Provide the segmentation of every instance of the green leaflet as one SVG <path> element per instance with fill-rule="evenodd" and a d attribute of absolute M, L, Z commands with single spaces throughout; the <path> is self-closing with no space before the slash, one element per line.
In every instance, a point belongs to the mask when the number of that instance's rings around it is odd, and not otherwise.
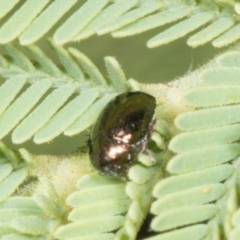
<path fill-rule="evenodd" d="M 207 146 L 216 146 L 230 143 L 238 140 L 240 137 L 238 133 L 240 130 L 240 125 L 238 124 L 235 124 L 231 125 L 227 125 L 220 127 L 200 130 L 189 132 L 185 132 L 178 135 L 172 140 L 169 146 L 170 149 L 176 152 L 183 152 L 189 150 L 189 151 L 195 149 L 195 150 L 204 148 Z"/>
<path fill-rule="evenodd" d="M 175 175 L 165 179 L 157 184 L 153 192 L 154 196 L 158 198 L 153 204 L 150 211 L 156 215 L 151 224 L 151 228 L 157 232 L 170 231 L 149 239 L 171 239 L 173 235 L 177 238 L 188 238 L 186 234 L 188 229 L 187 225 L 193 225 L 205 222 L 205 226 L 209 229 L 204 238 L 199 231 L 192 239 L 220 239 L 220 231 L 224 235 L 226 239 L 237 239 L 238 229 L 238 215 L 239 189 L 238 185 L 239 181 L 239 155 L 240 153 L 238 141 L 240 132 L 238 115 L 240 109 L 238 109 L 238 98 L 239 70 L 234 66 L 239 57 L 239 52 L 230 52 L 217 58 L 217 64 L 210 66 L 201 72 L 200 77 L 200 85 L 186 91 L 183 95 L 184 100 L 191 110 L 178 115 L 175 120 L 175 124 L 181 132 L 174 137 L 170 142 L 169 147 L 175 154 L 167 165 L 167 169 L 169 173 Z M 219 64 L 224 64 L 224 67 L 220 69 Z M 174 228 L 180 228 L 177 232 Z"/>
<path fill-rule="evenodd" d="M 8 164 L 1 164 L 0 167 L 0 182 L 1 182 L 7 177 L 11 174 L 12 170 L 13 170 L 12 165 L 7 163 Z"/>
<path fill-rule="evenodd" d="M 22 70 L 26 72 L 33 73 L 35 69 L 33 64 L 30 60 L 20 49 L 16 47 L 16 45 L 10 43 L 8 44 L 3 45 L 3 47 L 8 56 L 12 57 L 10 62 L 12 62 L 18 67 Z M 10 65 L 9 66 L 10 68 Z"/>
<path fill-rule="evenodd" d="M 3 113 L 0 119 L 0 138 L 2 138 L 17 125 L 17 124 L 34 106 L 47 91 L 50 87 L 52 83 L 50 79 L 44 79 L 43 81 L 39 81 L 31 85 L 17 100 L 13 102 L 9 108 Z M 21 107 L 24 106 L 24 109 Z"/>
<path fill-rule="evenodd" d="M 27 47 L 37 64 L 33 64 L 17 45 L 11 44 L 4 45 L 4 49 L 10 58 L 3 58 L 3 64 L 0 70 L 0 75 L 6 78 L 10 78 L 0 86 L 0 95 L 3 99 L 0 104 L 0 127 L 1 125 L 0 136 L 2 138 L 12 131 L 12 139 L 14 143 L 21 143 L 26 141 L 33 137 L 34 141 L 39 144 L 50 141 L 59 135 L 64 132 L 67 135 L 73 135 L 83 131 L 94 123 L 99 111 L 104 107 L 108 100 L 120 92 L 130 90 L 127 81 L 121 68 L 117 61 L 110 57 L 107 58 L 106 63 L 110 76 L 110 81 L 116 83 L 114 88 L 114 84 L 108 84 L 102 75 L 93 63 L 83 54 L 71 47 L 68 51 L 50 41 L 54 51 L 63 65 L 64 69 L 60 68 L 39 48 L 35 45 L 31 45 Z M 121 78 L 121 84 L 118 83 Z M 50 87 L 55 88 L 53 91 Z M 71 98 L 71 102 L 67 101 Z M 22 90 L 21 94 L 18 93 Z"/>
<path fill-rule="evenodd" d="M 176 8 L 171 9 L 171 8 L 166 10 L 159 13 L 154 14 L 138 20 L 124 27 L 117 30 L 112 33 L 113 37 L 122 37 L 129 36 L 143 32 L 166 24 L 172 22 L 173 22 L 184 17 L 189 13 L 190 13 L 190 9 L 186 6 L 182 5 L 176 12 Z"/>
<path fill-rule="evenodd" d="M 45 238 L 39 237 L 35 237 L 37 236 L 32 237 L 28 235 L 20 234 L 10 234 L 6 235 L 1 239 L 6 240 L 42 240 Z"/>
<path fill-rule="evenodd" d="M 167 178 L 157 184 L 153 192 L 157 199 L 152 205 L 151 212 L 157 215 L 153 220 L 150 227 L 158 231 L 170 230 L 169 232 L 160 234 L 155 237 L 146 239 L 171 239 L 183 237 L 187 239 L 202 239 L 207 233 L 210 239 L 215 239 L 212 235 L 216 234 L 219 237 L 219 232 L 215 233 L 215 228 L 210 224 L 206 224 L 210 221 L 217 221 L 218 213 L 225 211 L 225 202 L 221 203 L 225 196 L 228 192 L 225 184 L 220 183 L 229 178 L 235 169 L 229 165 L 220 165 L 220 166 L 209 168 L 199 171 L 192 171 L 191 173 L 181 174 Z M 199 225 L 194 225 L 202 221 L 206 222 L 205 226 L 202 225 L 201 231 L 192 232 L 188 230 L 192 228 L 198 229 Z M 219 201 L 219 205 L 205 203 L 214 203 Z M 183 225 L 193 225 L 190 228 Z M 175 227 L 183 227 L 176 230 L 174 230 Z"/>
<path fill-rule="evenodd" d="M 13 40 L 28 26 L 38 13 L 42 12 L 41 11 L 49 1 L 50 0 L 45 0 L 37 2 L 33 0 L 27 0 L 18 11 L 16 11 L 14 15 L 1 27 L 0 32 L 0 41 L 2 44 Z"/>
<path fill-rule="evenodd" d="M 164 233 L 159 236 L 149 237 L 151 238 L 146 238 L 146 240 L 174 240 L 178 238 L 179 239 L 191 240 L 196 239 L 202 239 L 207 233 L 209 229 L 204 225 L 199 224 L 199 225 L 192 226 L 188 227 L 178 230 L 171 232 Z"/>
<path fill-rule="evenodd" d="M 190 90 L 185 96 L 185 100 L 188 105 L 196 107 L 208 107 L 238 103 L 239 101 L 239 90 L 240 90 L 238 86 L 223 86 L 217 87 L 213 86 L 215 87 L 206 87 Z M 208 97 L 211 96 L 211 98 Z"/>
<path fill-rule="evenodd" d="M 238 65 L 238 61 L 237 57 L 239 57 L 239 53 L 237 52 L 231 53 L 231 52 L 223 55 L 226 57 L 220 57 L 216 59 L 219 63 L 220 67 L 208 68 L 205 71 L 201 72 L 200 77 L 203 82 L 204 83 L 209 86 L 221 86 L 228 85 L 232 86 L 236 85 L 236 86 L 240 84 L 240 69 L 234 64 Z M 230 55 L 229 58 L 226 56 L 225 55 Z M 222 67 L 220 66 L 223 65 Z"/>
<path fill-rule="evenodd" d="M 146 166 L 139 165 L 139 164 L 132 167 L 129 171 L 128 175 L 130 179 L 133 182 L 140 185 L 146 183 L 150 180 L 151 180 L 152 176 L 157 170 L 159 167 L 159 163 L 155 166 L 153 166 L 149 168 L 144 167 Z M 160 161 L 159 159 L 158 161 Z"/>
<path fill-rule="evenodd" d="M 240 105 L 235 105 L 231 106 L 225 106 L 207 109 L 203 109 L 196 111 L 190 111 L 186 113 L 179 115 L 175 120 L 175 124 L 179 129 L 187 131 L 202 129 L 211 128 L 238 123 L 240 119 L 240 118 L 238 113 L 240 109 Z"/>
<path fill-rule="evenodd" d="M 35 201 L 31 198 L 23 197 L 12 197 L 10 198 L 2 203 L 1 202 L 0 208 L 1 210 L 8 209 L 12 209 L 23 210 L 27 209 L 35 211 L 40 211 L 40 209 L 37 205 Z"/>
<path fill-rule="evenodd" d="M 230 52 L 226 52 L 226 53 L 221 55 L 217 58 L 217 62 L 218 62 L 220 66 L 229 67 L 239 67 L 240 55 L 239 51 L 228 51 Z"/>
<path fill-rule="evenodd" d="M 74 39 L 76 41 L 87 38 L 94 34 L 99 28 L 101 28 L 110 22 L 116 19 L 123 14 L 133 7 L 137 4 L 137 0 L 123 0 L 119 1 L 117 0 L 112 4 L 108 6 L 101 12 L 84 28 Z"/>
<path fill-rule="evenodd" d="M 215 216 L 218 212 L 218 207 L 213 204 L 212 205 L 208 204 L 210 205 L 198 206 L 182 207 L 179 209 L 174 209 L 166 211 L 162 213 L 157 217 L 155 217 L 151 224 L 151 228 L 156 231 L 164 231 L 172 229 L 179 227 L 182 227 L 186 225 L 193 224 L 205 221 Z"/>
<path fill-rule="evenodd" d="M 47 57 L 46 53 L 39 48 L 35 45 L 31 45 L 27 46 L 27 48 L 30 52 L 34 60 L 35 61 L 39 64 L 39 68 L 41 72 L 42 71 L 50 75 L 51 76 L 55 77 L 59 77 L 63 76 L 63 74 L 60 70 L 49 57 Z"/>
<path fill-rule="evenodd" d="M 223 33 L 230 28 L 230 27 L 234 25 L 234 20 L 229 17 L 231 16 L 227 17 L 221 17 L 218 19 L 201 31 L 200 31 L 196 34 L 190 37 L 187 42 L 190 46 L 194 47 L 205 44 L 206 43 L 212 40 L 219 35 Z"/>
<path fill-rule="evenodd" d="M 87 175 L 86 175 L 79 180 L 77 186 L 79 190 L 68 197 L 67 202 L 73 208 L 68 217 L 71 222 L 57 229 L 54 235 L 59 239 L 75 238 L 80 237 L 86 237 L 86 239 L 93 237 L 94 240 L 99 234 L 99 239 L 104 239 L 104 233 L 111 232 L 106 234 L 106 239 L 113 239 L 112 231 L 119 229 L 123 225 L 124 219 L 124 215 L 129 207 L 130 201 L 125 192 L 125 183 L 121 180 L 113 178 L 108 178 L 98 175 L 98 173 L 92 173 Z"/>
<path fill-rule="evenodd" d="M 18 208 L 12 209 L 14 208 L 9 208 L 7 209 L 1 209 L 1 215 L 2 213 L 0 220 L 1 223 L 8 223 L 8 224 L 12 222 L 12 220 L 16 219 L 20 217 L 26 216 L 37 215 L 42 212 L 37 209 L 31 209 L 23 208 L 16 209 Z"/>
<path fill-rule="evenodd" d="M 90 76 L 91 80 L 99 84 L 101 84 L 105 85 L 106 83 L 106 81 L 100 72 L 97 68 L 85 55 L 73 48 L 69 48 L 69 52 L 76 60 L 80 65 L 86 72 Z"/>
<path fill-rule="evenodd" d="M 68 86 L 61 87 L 55 90 L 45 98 L 41 105 L 34 109 L 34 111 L 30 113 L 30 115 L 21 122 L 14 131 L 12 136 L 13 142 L 17 143 L 21 143 L 31 138 L 53 115 L 64 103 L 73 93 L 75 89 L 74 86 L 70 85 Z M 45 110 L 48 109 L 48 111 Z"/>
<path fill-rule="evenodd" d="M 221 47 L 225 46 L 234 42 L 240 38 L 239 31 L 240 24 L 238 24 L 236 25 L 227 31 L 219 37 L 213 41 L 213 46 L 217 47 Z"/>
<path fill-rule="evenodd" d="M 38 205 L 39 202 L 36 202 L 33 198 L 29 197 L 13 197 L 0 204 L 0 215 L 1 213 L 0 222 L 0 235 L 3 236 L 2 239 L 46 239 L 47 234 L 51 234 L 50 232 L 55 228 L 58 221 L 54 218 L 57 214 L 48 218 L 42 210 L 44 210 L 40 207 L 44 207 L 44 204 Z M 55 211 L 59 211 L 59 207 L 58 210 L 56 208 Z M 9 227 L 7 230 L 7 225 Z"/>
<path fill-rule="evenodd" d="M 55 236 L 59 239 L 75 238 L 79 236 L 85 236 L 100 233 L 100 234 L 106 232 L 113 231 L 117 229 L 122 226 L 124 217 L 120 216 L 112 216 L 110 217 L 96 217 L 93 219 L 91 219 L 83 221 L 79 221 L 75 223 L 71 223 L 64 226 L 64 229 L 59 229 L 55 232 Z"/>
<path fill-rule="evenodd" d="M 39 179 L 44 185 L 44 190 L 46 195 L 35 195 L 32 197 L 17 196 L 11 197 L 12 194 L 23 194 L 22 190 L 26 188 L 24 191 L 28 194 L 29 183 L 32 181 L 34 182 L 34 173 L 29 171 L 29 164 L 26 168 L 26 163 L 36 164 L 33 156 L 32 156 L 23 149 L 21 149 L 21 158 L 18 153 L 14 152 L 6 147 L 2 142 L 0 145 L 1 154 L 0 165 L 1 176 L 0 183 L 0 235 L 1 239 L 37 239 L 42 240 L 52 235 L 52 233 L 62 219 L 65 213 L 64 205 L 62 207 L 62 202 L 58 200 L 59 197 L 51 183 L 43 179 Z M 30 162 L 29 160 L 31 156 L 32 160 Z"/>
<path fill-rule="evenodd" d="M 166 44 L 180 37 L 182 37 L 191 32 L 210 21 L 214 18 L 214 14 L 206 12 L 202 13 L 199 13 L 186 20 L 184 20 L 163 32 L 150 39 L 147 43 L 147 46 L 150 48 L 156 47 L 161 45 Z"/>
<path fill-rule="evenodd" d="M 129 197 L 132 201 L 127 212 L 125 220 L 124 227 L 119 230 L 116 234 L 116 239 L 135 239 L 136 237 L 142 222 L 146 215 L 149 207 L 152 201 L 152 197 L 151 194 L 153 187 L 160 178 L 160 174 L 162 170 L 162 163 L 163 165 L 162 158 L 164 153 L 160 154 L 152 153 L 154 158 L 156 161 L 156 165 L 146 167 L 146 166 L 138 164 L 130 168 L 128 175 L 130 180 L 126 186 L 126 192 Z"/>
<path fill-rule="evenodd" d="M 90 126 L 95 122 L 101 111 L 105 106 L 112 98 L 116 96 L 116 94 L 110 94 L 106 95 L 94 103 L 88 110 L 88 111 L 83 114 L 70 126 L 64 131 L 64 134 L 68 136 L 72 136 L 76 134 L 81 132 Z"/>
<path fill-rule="evenodd" d="M 68 76 L 70 77 L 79 81 L 79 82 L 83 82 L 84 80 L 84 74 L 81 69 L 68 52 L 68 51 L 64 49 L 65 48 L 56 45 L 51 41 L 49 41 L 51 45 L 56 53 L 61 63 L 64 67 L 66 71 Z"/>
<path fill-rule="evenodd" d="M 25 181 L 28 176 L 27 168 L 26 168 L 22 165 L 22 161 L 18 155 L 8 148 L 1 142 L 0 143 L 0 150 L 1 154 L 0 165 L 0 204 L 6 200 L 14 193 L 15 193 L 19 186 Z M 0 214 L 3 218 L 5 214 Z M 7 223 L 3 221 L 4 224 Z M 1 206 L 0 209 L 1 211 Z"/>
<path fill-rule="evenodd" d="M 177 191 L 174 193 L 164 196 L 160 198 L 152 204 L 151 208 L 151 212 L 155 214 L 161 214 L 168 211 L 172 209 L 178 208 L 181 209 L 181 207 L 186 207 L 203 204 L 212 202 L 218 199 L 224 194 L 225 194 L 227 190 L 225 186 L 222 184 L 217 183 L 215 184 L 202 185 L 181 191 Z"/>
<path fill-rule="evenodd" d="M 188 151 L 179 154 L 173 157 L 167 168 L 169 172 L 178 174 L 188 172 L 190 172 L 215 166 L 229 161 L 236 158 L 240 153 L 240 145 L 235 143 L 231 144 L 221 145 L 218 146 L 202 148 L 196 150 Z"/>
<path fill-rule="evenodd" d="M 1 11 L 0 14 L 0 18 L 1 18 L 7 14 L 11 9 L 11 8 L 15 6 L 16 3 L 17 5 L 18 0 L 11 0 L 7 1 L 1 0 L 0 3 L 0 7 Z"/>
<path fill-rule="evenodd" d="M 93 203 L 96 201 L 95 195 L 99 196 L 99 200 L 106 200 L 115 199 L 113 198 L 119 199 L 124 198 L 125 192 L 125 187 L 122 183 L 121 185 L 116 187 L 115 185 L 113 186 L 104 186 L 100 188 L 92 189 L 85 189 L 80 192 L 78 192 L 73 195 L 69 196 L 68 200 L 67 198 L 67 203 L 72 206 L 77 207 L 82 206 L 82 204 Z"/>
<path fill-rule="evenodd" d="M 91 204 L 83 206 L 80 206 L 76 208 L 70 213 L 68 218 L 70 221 L 74 221 L 74 222 L 82 220 L 83 221 L 87 220 L 89 218 L 93 218 L 97 216 L 110 216 L 117 215 L 128 211 L 130 200 L 128 199 L 120 199 L 116 201 L 115 199 L 110 199 L 105 201 L 100 201 L 97 203 L 93 205 Z"/>
<path fill-rule="evenodd" d="M 36 194 L 32 197 L 11 197 L 0 203 L 0 233 L 1 239 L 46 239 L 51 236 L 53 232 L 57 227 L 60 221 L 62 220 L 65 213 L 64 207 L 57 201 L 58 196 L 54 194 L 54 187 L 47 180 L 41 179 L 41 183 L 45 181 L 45 195 L 36 195 Z M 12 175 L 15 174 L 15 185 L 19 184 L 17 178 L 22 170 L 17 170 Z M 10 182 L 11 179 L 11 174 L 7 179 L 9 180 L 7 187 L 5 185 L 5 189 L 13 188 L 13 183 Z M 0 183 L 0 189 L 4 184 L 4 180 L 3 183 Z M 51 191 L 50 195 L 47 191 Z"/>
<path fill-rule="evenodd" d="M 10 175 L 4 180 L 0 183 L 0 202 L 4 201 L 6 199 L 14 192 L 15 192 L 16 188 L 24 181 L 27 176 L 27 172 L 25 169 L 21 169 L 14 172 Z"/>
<path fill-rule="evenodd" d="M 155 188 L 154 187 L 153 195 L 157 197 L 164 196 L 168 194 L 172 194 L 178 191 L 189 189 L 190 189 L 197 186 L 203 186 L 207 184 L 218 183 L 227 179 L 231 177 L 234 172 L 234 167 L 229 165 L 230 164 L 224 164 L 222 165 L 206 169 L 199 171 L 195 171 L 193 172 L 170 177 L 163 181 L 157 184 Z"/>
<path fill-rule="evenodd" d="M 128 90 L 128 87 L 126 83 L 127 83 L 125 75 L 117 61 L 112 57 L 105 57 L 105 63 L 109 76 L 111 82 L 114 87 L 121 92 L 124 92 Z"/>
<path fill-rule="evenodd" d="M 10 226 L 19 231 L 25 234 L 40 235 L 44 233 L 48 230 L 47 222 L 45 221 L 41 218 L 37 216 L 25 216 L 23 217 L 19 217 L 15 219 L 12 221 L 11 222 Z"/>
<path fill-rule="evenodd" d="M 88 1 L 80 8 L 70 17 L 67 20 L 61 27 L 59 27 L 55 33 L 53 38 L 57 45 L 58 44 L 63 44 L 70 41 L 98 14 L 98 12 L 102 10 L 109 1 L 110 0 L 99 0 L 96 2 L 93 0 L 92 1 Z M 76 21 L 80 22 L 78 23 L 80 24 L 76 24 Z"/>
<path fill-rule="evenodd" d="M 119 184 L 120 184 L 121 186 L 122 182 L 120 179 L 116 178 L 112 178 L 110 182 L 109 178 L 105 178 L 99 175 L 100 174 L 93 173 L 95 174 L 88 174 L 79 180 L 76 185 L 78 189 L 86 189 L 98 187 L 99 186 L 95 183 L 99 183 L 100 186 L 105 186 Z"/>
<path fill-rule="evenodd" d="M 111 32 L 120 28 L 126 29 L 126 27 L 124 26 L 130 25 L 131 27 L 131 23 L 135 21 L 144 17 L 150 13 L 154 12 L 157 10 L 162 8 L 163 6 L 163 2 L 152 0 L 148 1 L 141 1 L 141 3 L 139 7 L 129 11 L 121 16 L 120 18 L 116 19 L 113 23 L 109 23 L 109 25 L 105 26 L 104 27 L 99 29 L 97 32 L 98 35 L 107 34 L 105 33 Z"/>
<path fill-rule="evenodd" d="M 61 212 L 56 209 L 57 208 L 54 204 L 49 198 L 44 195 L 40 194 L 36 194 L 31 198 L 33 198 L 37 205 L 45 214 L 47 216 L 50 218 L 59 218 L 61 216 Z"/>
<path fill-rule="evenodd" d="M 67 128 L 82 114 L 88 109 L 98 96 L 100 92 L 96 89 L 91 89 L 93 90 L 86 91 L 81 94 L 69 103 L 63 108 L 52 118 L 50 122 L 35 135 L 34 140 L 37 143 L 47 142 L 48 141 L 59 135 L 63 131 Z"/>
<path fill-rule="evenodd" d="M 239 98 L 240 88 L 237 86 L 212 86 L 208 87 L 204 87 L 190 90 L 185 96 L 185 102 L 191 106 L 198 107 L 207 107 L 223 105 L 231 104 L 235 103 L 239 103 L 240 99 Z"/>
<path fill-rule="evenodd" d="M 2 113 L 9 105 L 15 97 L 20 90 L 21 90 L 23 86 L 26 82 L 27 81 L 26 77 L 19 75 L 17 76 L 12 78 L 5 82 L 0 88 L 0 96 L 2 100 L 1 99 L 0 106 L 0 112 L 2 115 Z"/>
<path fill-rule="evenodd" d="M 0 150 L 3 156 L 2 157 L 1 161 L 6 162 L 4 161 L 9 161 L 12 165 L 14 168 L 18 168 L 19 166 L 17 165 L 23 161 L 19 158 L 19 155 L 15 152 L 11 150 L 2 142 L 0 142 Z"/>
<path fill-rule="evenodd" d="M 70 0 L 66 2 L 64 1 L 58 0 L 56 1 L 51 3 L 46 10 L 43 11 L 31 24 L 24 32 L 20 37 L 20 40 L 23 45 L 26 45 L 30 43 L 34 42 L 44 35 L 72 6 L 78 1 L 76 0 Z"/>
<path fill-rule="evenodd" d="M 40 3 L 36 3 L 32 0 L 28 0 L 18 5 L 12 14 L 4 19 L 3 25 L 0 29 L 0 43 L 6 43 L 11 42 L 17 37 L 22 45 L 29 45 L 34 43 L 45 36 L 53 38 L 56 44 L 61 45 L 80 40 L 85 39 L 97 33 L 98 35 L 110 33 L 115 37 L 124 37 L 138 34 L 156 27 L 170 23 L 185 17 L 188 18 L 180 23 L 177 23 L 173 26 L 149 40 L 147 44 L 149 48 L 170 42 L 181 37 L 205 24 L 205 26 L 187 40 L 188 45 L 195 47 L 199 46 L 211 41 L 214 47 L 222 47 L 230 44 L 240 38 L 239 31 L 239 19 L 236 17 L 239 13 L 239 3 L 234 1 L 189 1 L 187 2 L 179 0 L 174 1 L 152 0 L 145 1 L 129 0 L 117 0 L 111 1 L 107 0 L 91 1 L 86 1 L 81 2 L 74 0 L 66 2 L 59 0 L 53 2 L 45 0 Z M 0 3 L 0 19 L 16 6 L 17 1 L 12 0 L 6 3 L 2 0 Z M 67 15 L 68 10 L 72 11 L 72 14 Z M 214 21 L 209 23 L 210 19 Z"/>
<path fill-rule="evenodd" d="M 88 187 L 87 188 L 85 187 L 81 188 L 82 183 L 78 183 L 78 188 L 82 190 L 75 193 L 68 197 L 67 202 L 70 206 L 77 207 L 82 206 L 83 203 L 88 204 L 97 200 L 95 198 L 95 192 L 96 194 L 97 192 L 96 197 L 97 195 L 99 200 L 109 200 L 113 198 L 119 199 L 126 198 L 127 198 L 126 194 L 125 193 L 125 184 L 124 182 L 119 180 L 117 181 L 113 180 L 110 178 L 105 181 L 105 180 L 97 182 L 97 181 L 100 177 L 103 178 L 105 177 L 98 176 L 95 181 L 96 181 L 94 185 L 90 186 L 87 182 Z M 94 175 L 99 174 L 97 173 L 92 173 L 94 179 Z M 86 184 L 83 181 L 83 186 Z"/>

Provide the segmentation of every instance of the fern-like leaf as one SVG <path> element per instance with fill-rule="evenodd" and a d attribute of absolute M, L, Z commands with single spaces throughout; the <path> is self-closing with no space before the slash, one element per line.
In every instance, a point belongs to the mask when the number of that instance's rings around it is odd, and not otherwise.
<path fill-rule="evenodd" d="M 111 57 L 107 57 L 105 61 L 109 72 L 109 78 L 112 84 L 108 86 L 106 80 L 95 66 L 87 57 L 77 50 L 71 47 L 68 51 L 61 47 L 56 46 L 52 41 L 51 44 L 60 61 L 64 67 L 64 72 L 49 59 L 43 51 L 35 45 L 30 45 L 28 48 L 37 63 L 34 65 L 16 45 L 9 44 L 3 46 L 10 59 L 2 58 L 0 73 L 3 77 L 8 78 L 0 88 L 0 95 L 3 100 L 0 104 L 0 138 L 4 137 L 13 129 L 12 137 L 13 143 L 21 143 L 33 137 L 36 143 L 41 143 L 48 142 L 64 132 L 65 135 L 71 136 L 83 131 L 94 123 L 99 113 L 109 100 L 113 98 L 117 92 L 123 92 L 130 89 L 124 74 L 116 60 Z M 16 99 L 16 96 L 21 90 L 22 92 Z M 29 87 L 23 91 L 25 86 Z M 72 100 L 68 102 L 70 96 Z"/>
<path fill-rule="evenodd" d="M 130 201 L 125 192 L 125 182 L 120 180 L 102 177 L 95 173 L 87 175 L 80 179 L 77 185 L 79 191 L 75 192 L 67 198 L 67 203 L 74 208 L 68 217 L 72 222 L 58 229 L 55 233 L 55 237 L 59 239 L 77 238 L 80 239 L 114 239 L 114 234 L 110 232 L 122 227 L 124 218 L 121 214 L 126 212 L 129 206 Z"/>
<path fill-rule="evenodd" d="M 199 76 L 199 84 L 185 91 L 183 95 L 184 103 L 189 106 L 189 110 L 177 116 L 175 120 L 175 125 L 181 132 L 174 137 L 170 142 L 169 149 L 177 154 L 171 159 L 167 166 L 167 170 L 172 176 L 163 180 L 157 184 L 153 192 L 154 195 L 157 199 L 151 207 L 151 212 L 156 215 L 151 224 L 151 228 L 160 234 L 156 236 L 148 238 L 148 240 L 163 239 L 174 239 L 178 238 L 191 239 L 211 239 L 220 238 L 221 232 L 226 239 L 237 239 L 237 234 L 238 228 L 236 223 L 236 228 L 232 227 L 232 220 L 237 216 L 238 204 L 238 194 L 239 190 L 238 183 L 239 179 L 238 175 L 239 155 L 240 154 L 238 141 L 240 128 L 239 127 L 238 106 L 239 108 L 238 89 L 239 83 L 238 70 L 235 66 L 237 60 L 240 59 L 240 55 L 238 51 L 224 54 L 217 58 L 214 65 L 210 65 L 203 70 Z M 230 77 L 235 74 L 233 78 Z"/>
<path fill-rule="evenodd" d="M 8 148 L 1 142 L 0 143 L 0 151 L 1 155 L 0 166 L 0 203 L 5 201 L 7 199 L 14 193 L 15 193 L 17 189 L 27 178 L 29 174 L 28 175 L 28 170 L 24 162 L 21 158 L 19 154 L 17 154 Z"/>
<path fill-rule="evenodd" d="M 95 34 L 102 35 L 102 34 L 111 33 L 113 37 L 124 37 L 134 35 L 169 23 L 173 23 L 178 20 L 179 22 L 170 27 L 163 32 L 152 38 L 147 42 L 147 46 L 151 48 L 166 44 L 204 26 L 204 28 L 200 30 L 189 38 L 187 42 L 190 46 L 195 47 L 210 42 L 216 47 L 222 47 L 230 44 L 236 41 L 240 38 L 239 31 L 239 3 L 234 1 L 169 1 L 155 0 L 147 1 L 143 0 L 139 1 L 135 0 L 116 0 L 112 2 L 108 0 L 100 0 L 96 2 L 93 0 L 86 1 L 80 5 L 77 0 L 66 1 L 59 0 L 53 1 L 45 0 L 38 3 L 32 0 L 28 0 L 17 9 L 13 15 L 6 19 L 3 25 L 0 29 L 0 43 L 4 44 L 19 38 L 21 45 L 27 45 L 32 44 L 45 35 L 56 25 L 56 29 L 52 37 L 57 45 L 61 45 L 70 42 L 83 40 Z M 0 16 L 1 18 L 16 5 L 17 1 L 8 1 L 8 4 L 0 2 L 3 6 Z M 73 6 L 75 10 L 62 24 L 62 18 Z"/>

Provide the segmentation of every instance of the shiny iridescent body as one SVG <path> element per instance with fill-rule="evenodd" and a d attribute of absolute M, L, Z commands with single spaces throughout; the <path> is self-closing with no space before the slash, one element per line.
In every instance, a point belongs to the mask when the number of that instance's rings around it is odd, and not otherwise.
<path fill-rule="evenodd" d="M 90 148 L 90 158 L 93 165 L 103 174 L 112 176 L 125 177 L 132 163 L 137 157 L 139 153 L 145 150 L 148 141 L 152 133 L 154 122 L 153 117 L 156 106 L 156 100 L 152 96 L 142 92 L 128 92 L 119 95 L 109 102 L 100 115 L 95 125 L 92 130 L 91 137 L 89 142 Z"/>

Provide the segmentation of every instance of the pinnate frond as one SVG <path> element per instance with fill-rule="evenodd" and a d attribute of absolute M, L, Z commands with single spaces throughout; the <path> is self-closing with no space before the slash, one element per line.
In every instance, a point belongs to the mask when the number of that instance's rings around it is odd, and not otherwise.
<path fill-rule="evenodd" d="M 173 1 L 153 0 L 147 1 L 143 0 L 139 1 L 135 0 L 117 0 L 113 1 L 105 0 L 90 0 L 82 2 L 75 0 L 64 1 L 60 0 L 53 1 L 45 0 L 38 2 L 30 0 L 21 3 L 12 0 L 7 3 L 2 0 L 0 3 L 0 17 L 4 17 L 18 3 L 18 7 L 13 14 L 7 17 L 0 29 L 0 44 L 6 44 L 18 38 L 22 45 L 29 45 L 34 43 L 46 35 L 53 38 L 54 42 L 58 45 L 83 40 L 95 34 L 100 35 L 109 33 L 114 37 L 125 37 L 139 34 L 151 29 L 171 23 L 173 24 L 164 31 L 153 37 L 147 42 L 147 46 L 151 48 L 166 44 L 184 36 L 194 31 L 199 30 L 187 39 L 187 44 L 194 47 L 210 42 L 216 47 L 222 47 L 230 44 L 236 41 L 240 38 L 239 31 L 239 20 L 240 6 L 237 1 L 185 1 L 177 0 Z M 48 32 L 54 27 L 54 33 Z M 71 11 L 69 16 L 66 14 Z"/>
<path fill-rule="evenodd" d="M 0 86 L 0 96 L 2 100 L 0 104 L 0 138 L 6 136 L 9 132 L 13 130 L 12 139 L 14 143 L 21 143 L 33 137 L 35 142 L 39 144 L 50 141 L 62 133 L 68 136 L 71 136 L 83 131 L 94 123 L 100 112 L 107 102 L 118 93 L 127 91 L 130 87 L 120 66 L 114 58 L 110 57 L 106 57 L 106 63 L 109 74 L 110 85 L 92 62 L 83 54 L 74 48 L 70 48 L 69 51 L 52 43 L 53 49 L 65 69 L 59 68 L 40 48 L 35 45 L 31 45 L 27 47 L 33 58 L 36 63 L 34 65 L 17 45 L 10 44 L 2 46 L 10 58 L 1 57 L 1 63 L 0 72 L 1 76 L 8 79 Z"/>
<path fill-rule="evenodd" d="M 237 49 L 221 55 L 198 74 L 198 84 L 183 93 L 183 99 L 189 110 L 177 116 L 175 120 L 175 125 L 181 131 L 171 140 L 168 148 L 175 153 L 167 165 L 167 169 L 171 176 L 159 182 L 153 190 L 153 194 L 156 200 L 151 207 L 151 212 L 156 215 L 151 223 L 151 227 L 154 231 L 159 232 L 159 235 L 147 238 L 148 240 L 163 239 L 218 239 L 223 234 L 226 239 L 237 239 L 238 227 L 237 219 L 239 206 L 239 146 L 238 142 L 240 137 L 239 118 L 238 110 L 239 104 L 239 98 L 238 87 L 240 83 L 239 75 L 239 71 L 236 65 L 240 58 L 240 54 Z"/>

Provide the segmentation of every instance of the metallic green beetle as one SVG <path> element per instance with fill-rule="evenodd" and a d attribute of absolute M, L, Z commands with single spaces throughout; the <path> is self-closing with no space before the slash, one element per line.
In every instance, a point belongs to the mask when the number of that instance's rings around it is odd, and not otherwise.
<path fill-rule="evenodd" d="M 89 142 L 90 150 L 90 158 L 93 165 L 99 170 L 101 174 L 119 177 L 126 177 L 129 168 L 140 152 L 145 151 L 147 143 L 152 133 L 155 121 L 153 118 L 156 106 L 156 102 L 155 98 L 148 94 L 141 92 L 127 92 L 117 96 L 108 103 L 101 113 L 96 123 L 93 127 L 91 134 L 91 138 Z"/>

